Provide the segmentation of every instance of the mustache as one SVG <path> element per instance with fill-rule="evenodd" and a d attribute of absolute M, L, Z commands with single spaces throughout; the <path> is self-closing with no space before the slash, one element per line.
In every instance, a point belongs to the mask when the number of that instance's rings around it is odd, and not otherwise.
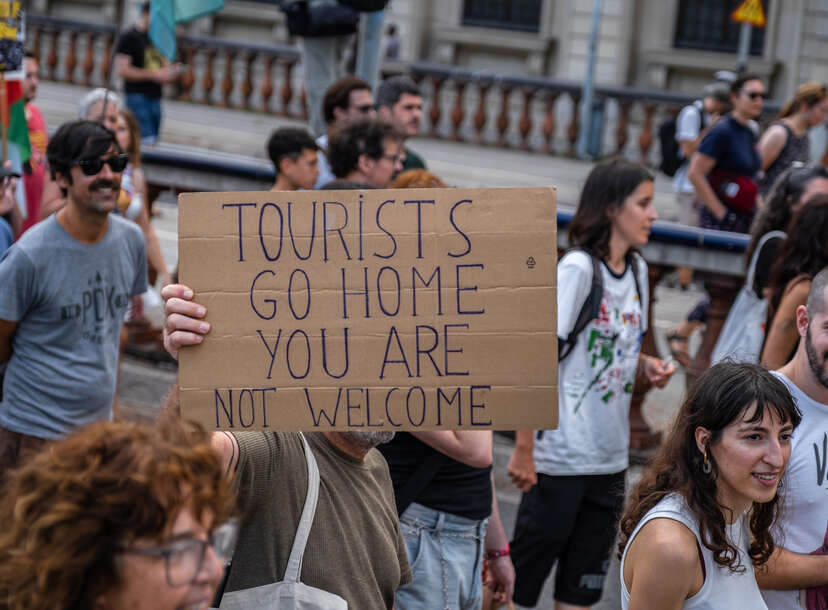
<path fill-rule="evenodd" d="M 111 180 L 101 180 L 97 181 L 90 186 L 90 190 L 106 189 L 107 188 L 117 189 L 121 187 L 119 184 Z"/>

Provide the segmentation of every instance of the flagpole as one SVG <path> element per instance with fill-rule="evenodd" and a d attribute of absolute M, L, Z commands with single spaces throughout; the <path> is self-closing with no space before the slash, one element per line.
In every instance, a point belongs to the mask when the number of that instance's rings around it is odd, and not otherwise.
<path fill-rule="evenodd" d="M 0 69 L 0 124 L 2 124 L 2 151 L 3 161 L 8 160 L 7 145 L 7 134 L 9 126 L 8 106 L 7 103 L 8 96 L 6 84 L 5 72 Z"/>

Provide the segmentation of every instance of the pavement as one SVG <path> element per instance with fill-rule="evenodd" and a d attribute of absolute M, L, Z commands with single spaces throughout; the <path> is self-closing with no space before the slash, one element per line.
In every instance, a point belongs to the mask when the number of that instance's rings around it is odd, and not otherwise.
<path fill-rule="evenodd" d="M 431 170 L 450 184 L 467 187 L 539 186 L 552 185 L 557 186 L 559 201 L 574 204 L 591 164 L 573 159 L 425 138 L 416 138 L 408 144 L 426 159 Z M 281 126 L 302 124 L 295 121 L 269 115 L 165 100 L 161 141 L 265 159 L 264 143 L 271 130 Z M 175 364 L 156 363 L 125 356 L 121 364 L 118 396 L 120 412 L 130 418 L 153 420 L 177 375 Z M 664 338 L 665 332 L 677 324 L 702 295 L 696 290 L 682 291 L 660 284 L 655 293 L 654 331 L 661 354 L 668 354 Z M 61 122 L 75 118 L 77 101 L 86 90 L 82 87 L 41 81 L 37 101 L 50 128 L 55 129 Z M 665 389 L 650 391 L 644 406 L 644 416 L 654 430 L 667 430 L 684 394 L 684 374 L 679 370 Z M 506 469 L 512 446 L 508 438 L 495 436 L 495 469 L 499 502 L 507 532 L 512 533 L 520 493 L 508 481 Z M 168 194 L 163 194 L 156 205 L 157 214 L 152 221 L 158 234 L 167 263 L 172 268 L 177 262 L 177 205 Z M 660 174 L 656 180 L 656 205 L 662 218 L 674 221 L 677 211 L 669 180 Z M 617 560 L 613 560 L 602 600 L 593 607 L 597 610 L 620 608 Z M 538 608 L 553 608 L 553 579 L 549 578 Z M 163 318 L 163 311 L 157 306 L 149 308 L 149 313 L 157 325 Z M 633 465 L 628 472 L 628 486 L 640 476 L 641 468 Z"/>

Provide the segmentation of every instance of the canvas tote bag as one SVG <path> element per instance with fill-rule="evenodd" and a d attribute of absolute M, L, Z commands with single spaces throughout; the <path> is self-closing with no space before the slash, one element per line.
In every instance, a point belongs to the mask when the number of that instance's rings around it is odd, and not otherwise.
<path fill-rule="evenodd" d="M 755 271 L 759 255 L 766 241 L 772 238 L 787 237 L 783 231 L 771 231 L 762 236 L 752 256 L 749 266 L 746 281 L 733 303 L 711 355 L 711 366 L 727 358 L 740 362 L 759 363 L 766 330 L 768 301 L 753 291 Z"/>
<path fill-rule="evenodd" d="M 303 434 L 299 433 L 303 442 L 308 471 L 308 487 L 305 504 L 297 530 L 283 581 L 271 584 L 228 593 L 224 595 L 220 606 L 221 610 L 347 610 L 348 604 L 343 598 L 330 592 L 308 586 L 300 582 L 302 561 L 308 537 L 314 517 L 318 498 L 320 479 L 317 462 Z"/>

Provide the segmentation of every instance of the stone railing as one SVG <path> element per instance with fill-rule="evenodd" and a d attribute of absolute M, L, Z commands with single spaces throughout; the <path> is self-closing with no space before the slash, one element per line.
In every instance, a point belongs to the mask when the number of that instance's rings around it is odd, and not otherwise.
<path fill-rule="evenodd" d="M 423 134 L 438 138 L 534 151 L 547 154 L 573 155 L 582 129 L 577 110 L 581 96 L 581 83 L 548 78 L 515 77 L 425 62 L 383 65 L 384 74 L 407 73 L 422 86 L 426 101 Z M 181 36 L 178 51 L 185 68 L 176 85 L 167 88 L 169 97 L 200 103 L 256 111 L 302 120 L 307 117 L 299 51 L 295 46 L 250 44 L 214 38 Z M 657 125 L 693 99 L 685 95 L 628 87 L 596 87 L 588 147 L 596 157 L 617 154 L 650 163 L 656 162 Z M 43 78 L 89 86 L 114 85 L 112 74 L 112 53 L 117 33 L 114 27 L 30 15 L 27 20 L 28 39 L 41 60 Z M 770 102 L 765 106 L 769 117 L 779 106 Z"/>

